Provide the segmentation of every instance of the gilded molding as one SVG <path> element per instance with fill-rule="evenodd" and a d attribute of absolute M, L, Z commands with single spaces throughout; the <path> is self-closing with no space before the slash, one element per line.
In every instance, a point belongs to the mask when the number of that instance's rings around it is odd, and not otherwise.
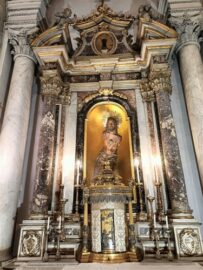
<path fill-rule="evenodd" d="M 97 97 L 102 96 L 108 97 L 109 96 L 116 96 L 123 99 L 127 100 L 127 96 L 123 94 L 116 92 L 112 89 L 108 88 L 101 88 L 103 89 L 99 89 L 97 93 L 91 94 L 86 97 L 85 98 L 83 102 L 83 103 L 87 103 L 93 99 Z"/>

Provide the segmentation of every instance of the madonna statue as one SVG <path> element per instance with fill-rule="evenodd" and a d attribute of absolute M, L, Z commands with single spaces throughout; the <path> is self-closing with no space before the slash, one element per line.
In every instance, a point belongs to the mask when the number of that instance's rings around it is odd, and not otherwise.
<path fill-rule="evenodd" d="M 104 131 L 103 130 L 103 135 L 104 145 L 102 149 L 99 153 L 96 159 L 94 171 L 94 176 L 95 184 L 104 184 L 104 182 L 111 182 L 115 183 L 115 180 L 117 183 L 120 178 L 121 178 L 118 174 L 116 170 L 117 170 L 118 149 L 122 139 L 121 135 L 117 132 L 118 127 L 117 120 L 113 117 L 109 117 L 107 120 L 106 127 Z"/>

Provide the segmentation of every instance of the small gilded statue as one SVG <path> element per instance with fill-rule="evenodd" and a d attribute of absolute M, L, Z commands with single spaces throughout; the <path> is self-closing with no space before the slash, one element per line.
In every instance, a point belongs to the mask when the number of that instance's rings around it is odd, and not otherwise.
<path fill-rule="evenodd" d="M 105 129 L 103 132 L 104 145 L 102 149 L 99 153 L 96 159 L 94 171 L 94 178 L 95 184 L 103 184 L 108 183 L 115 184 L 119 184 L 121 179 L 117 172 L 117 171 L 118 149 L 122 140 L 122 136 L 117 132 L 118 126 L 117 120 L 115 117 L 109 116 L 111 117 L 108 117 Z"/>

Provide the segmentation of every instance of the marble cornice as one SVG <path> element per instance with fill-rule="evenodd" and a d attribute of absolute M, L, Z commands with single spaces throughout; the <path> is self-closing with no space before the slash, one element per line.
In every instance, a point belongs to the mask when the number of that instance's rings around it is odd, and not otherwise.
<path fill-rule="evenodd" d="M 28 0 L 24 1 L 14 0 L 9 0 L 11 1 L 7 1 L 7 16 L 6 27 L 11 29 L 20 30 L 23 28 L 25 29 L 29 29 L 38 26 L 42 31 L 46 29 L 47 25 L 44 19 L 46 15 L 46 8 L 49 2 L 48 0 L 34 0 L 36 1 Z"/>
<path fill-rule="evenodd" d="M 127 80 L 117 81 L 113 81 L 109 80 L 111 81 L 104 81 L 106 82 L 101 81 L 97 82 L 79 83 L 70 83 L 70 91 L 75 92 L 80 91 L 97 91 L 102 88 L 111 88 L 114 90 L 123 90 L 136 89 L 139 85 L 140 80 Z"/>

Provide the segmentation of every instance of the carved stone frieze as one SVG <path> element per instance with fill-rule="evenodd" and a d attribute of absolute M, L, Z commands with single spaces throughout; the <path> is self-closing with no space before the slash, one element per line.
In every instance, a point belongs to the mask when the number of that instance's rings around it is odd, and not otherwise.
<path fill-rule="evenodd" d="M 179 36 L 178 35 L 178 40 L 177 51 L 178 51 L 185 45 L 189 43 L 191 44 L 195 44 L 199 47 L 200 46 L 198 40 L 198 39 L 200 32 L 200 20 L 202 20 L 202 14 L 199 13 L 201 12 L 196 12 L 196 14 L 192 16 L 186 12 L 181 16 L 177 16 L 179 17 L 172 16 L 169 20 L 170 24 L 175 27 L 176 30 Z"/>

